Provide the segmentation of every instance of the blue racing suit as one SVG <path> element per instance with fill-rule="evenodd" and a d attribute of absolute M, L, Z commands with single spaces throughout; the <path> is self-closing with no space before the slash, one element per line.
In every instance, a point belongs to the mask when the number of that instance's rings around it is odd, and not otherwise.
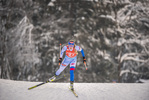
<path fill-rule="evenodd" d="M 74 79 L 74 72 L 77 60 L 77 51 L 80 51 L 81 52 L 83 57 L 85 57 L 83 49 L 78 46 L 74 46 L 73 49 L 74 50 L 69 50 L 69 46 L 67 45 L 68 46 L 64 46 L 61 51 L 60 56 L 61 59 L 62 57 L 64 52 L 66 52 L 65 58 L 64 59 L 61 64 L 59 69 L 57 70 L 55 74 L 58 76 L 58 74 L 59 76 L 61 72 L 70 64 L 70 81 L 72 81 L 73 83 Z"/>

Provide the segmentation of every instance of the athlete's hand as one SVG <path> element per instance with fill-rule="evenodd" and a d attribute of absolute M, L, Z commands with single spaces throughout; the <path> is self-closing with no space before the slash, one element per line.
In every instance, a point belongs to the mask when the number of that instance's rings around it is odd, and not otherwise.
<path fill-rule="evenodd" d="M 62 60 L 62 58 L 59 58 L 59 66 L 61 64 Z"/>
<path fill-rule="evenodd" d="M 85 57 L 83 57 L 83 62 L 85 66 L 85 67 L 87 71 L 86 61 Z"/>
<path fill-rule="evenodd" d="M 83 57 L 83 58 L 83 62 L 85 65 L 86 61 L 85 57 Z"/>

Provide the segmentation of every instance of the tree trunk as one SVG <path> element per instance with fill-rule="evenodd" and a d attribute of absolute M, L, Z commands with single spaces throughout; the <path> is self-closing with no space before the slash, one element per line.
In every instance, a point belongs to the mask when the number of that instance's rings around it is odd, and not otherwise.
<path fill-rule="evenodd" d="M 121 71 L 121 63 L 119 61 L 118 70 L 118 83 L 121 83 L 120 73 Z"/>

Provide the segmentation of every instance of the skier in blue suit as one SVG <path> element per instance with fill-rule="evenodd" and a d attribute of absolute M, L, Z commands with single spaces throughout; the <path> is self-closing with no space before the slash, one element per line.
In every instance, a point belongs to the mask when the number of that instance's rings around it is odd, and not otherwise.
<path fill-rule="evenodd" d="M 54 81 L 59 74 L 60 76 L 60 74 L 70 63 L 70 88 L 73 89 L 74 77 L 74 72 L 76 65 L 77 60 L 77 56 L 78 52 L 76 51 L 80 51 L 83 57 L 83 62 L 85 65 L 86 67 L 86 62 L 85 55 L 83 49 L 76 45 L 75 45 L 74 41 L 70 41 L 69 40 L 68 45 L 64 46 L 61 51 L 59 60 L 60 68 L 58 69 L 53 77 L 48 80 L 50 81 Z M 62 58 L 65 51 L 66 53 L 64 60 L 62 62 Z"/>

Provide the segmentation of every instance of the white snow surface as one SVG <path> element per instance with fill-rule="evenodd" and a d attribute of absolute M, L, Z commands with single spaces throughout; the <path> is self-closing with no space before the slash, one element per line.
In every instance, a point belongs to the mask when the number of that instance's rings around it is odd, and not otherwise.
<path fill-rule="evenodd" d="M 38 84 L 42 82 L 32 82 L 16 81 L 10 80 L 0 79 L 0 100 L 149 100 L 149 83 L 106 83 L 75 83 L 74 85 L 76 92 L 77 93 L 79 97 L 77 99 L 69 89 L 69 83 L 48 83 L 38 87 L 31 90 L 28 90 L 28 88 Z"/>

